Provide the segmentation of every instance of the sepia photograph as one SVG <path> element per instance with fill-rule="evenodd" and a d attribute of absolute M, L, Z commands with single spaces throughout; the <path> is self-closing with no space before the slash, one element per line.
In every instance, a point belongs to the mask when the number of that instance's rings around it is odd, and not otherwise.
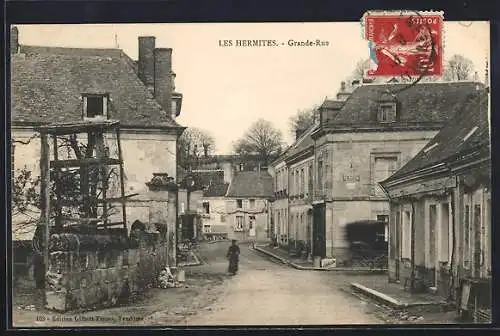
<path fill-rule="evenodd" d="M 492 323 L 492 243 L 490 107 L 490 25 L 488 21 L 447 21 L 444 12 L 368 11 L 355 22 L 66 24 L 16 24 L 10 26 L 11 106 L 11 204 L 10 211 L 12 323 L 15 328 L 101 327 L 248 326 L 483 324 Z"/>

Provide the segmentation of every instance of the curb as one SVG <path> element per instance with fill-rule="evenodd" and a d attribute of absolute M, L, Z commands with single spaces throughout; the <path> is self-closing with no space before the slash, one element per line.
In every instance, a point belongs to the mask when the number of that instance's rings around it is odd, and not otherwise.
<path fill-rule="evenodd" d="M 286 259 L 275 254 L 265 250 L 258 246 L 254 246 L 254 250 L 255 250 L 272 257 L 279 260 L 283 263 L 292 267 L 296 269 L 303 270 L 319 271 L 342 272 L 366 273 L 375 274 L 382 273 L 386 273 L 388 269 L 370 269 L 348 268 L 343 267 L 333 268 L 323 268 L 303 266 L 293 263 Z"/>
<path fill-rule="evenodd" d="M 420 307 L 435 307 L 444 305 L 447 302 L 419 302 L 411 303 L 403 302 L 383 293 L 373 289 L 369 288 L 358 283 L 351 283 L 350 286 L 355 292 L 360 293 L 383 304 L 387 305 L 394 309 L 404 309 Z"/>

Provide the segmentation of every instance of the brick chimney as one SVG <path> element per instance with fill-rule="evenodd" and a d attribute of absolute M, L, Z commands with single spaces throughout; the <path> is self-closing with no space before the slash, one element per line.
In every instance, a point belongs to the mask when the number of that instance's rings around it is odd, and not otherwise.
<path fill-rule="evenodd" d="M 172 95 L 173 91 L 172 87 L 173 83 L 172 78 L 172 48 L 156 48 L 154 51 L 154 96 L 169 116 L 172 116 Z"/>
<path fill-rule="evenodd" d="M 138 51 L 139 55 L 138 60 L 138 75 L 145 85 L 152 90 L 154 86 L 155 64 L 154 56 L 155 44 L 155 36 L 140 36 L 138 39 L 139 46 Z"/>
<path fill-rule="evenodd" d="M 19 48 L 19 35 L 18 28 L 15 26 L 13 26 L 11 30 L 11 54 L 17 53 Z"/>

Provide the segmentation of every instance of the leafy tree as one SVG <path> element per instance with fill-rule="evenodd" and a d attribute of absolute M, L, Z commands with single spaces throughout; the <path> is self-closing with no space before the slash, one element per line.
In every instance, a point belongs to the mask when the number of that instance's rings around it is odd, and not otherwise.
<path fill-rule="evenodd" d="M 259 119 L 250 126 L 243 136 L 243 137 L 236 141 L 233 148 L 235 153 L 241 156 L 254 155 L 258 155 L 260 161 L 265 165 L 266 165 L 281 152 L 283 144 L 283 136 L 280 130 L 276 129 L 271 122 L 263 119 Z"/>

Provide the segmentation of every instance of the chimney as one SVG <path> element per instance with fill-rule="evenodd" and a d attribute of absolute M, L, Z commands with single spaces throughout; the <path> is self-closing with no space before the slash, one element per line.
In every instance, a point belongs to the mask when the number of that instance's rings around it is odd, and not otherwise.
<path fill-rule="evenodd" d="M 155 66 L 154 54 L 155 46 L 155 36 L 140 36 L 138 39 L 139 46 L 138 51 L 139 55 L 138 60 L 138 76 L 149 89 L 153 89 L 154 84 Z"/>
<path fill-rule="evenodd" d="M 19 35 L 18 28 L 15 26 L 13 26 L 11 30 L 11 54 L 17 53 L 19 48 Z"/>
<path fill-rule="evenodd" d="M 337 93 L 336 98 L 337 100 L 341 101 L 345 101 L 351 94 L 349 91 L 348 93 L 346 89 L 346 85 L 345 81 L 342 81 L 341 83 L 341 87 L 339 92 Z"/>
<path fill-rule="evenodd" d="M 172 115 L 172 48 L 156 48 L 154 51 L 154 96 L 166 113 L 170 116 Z"/>

